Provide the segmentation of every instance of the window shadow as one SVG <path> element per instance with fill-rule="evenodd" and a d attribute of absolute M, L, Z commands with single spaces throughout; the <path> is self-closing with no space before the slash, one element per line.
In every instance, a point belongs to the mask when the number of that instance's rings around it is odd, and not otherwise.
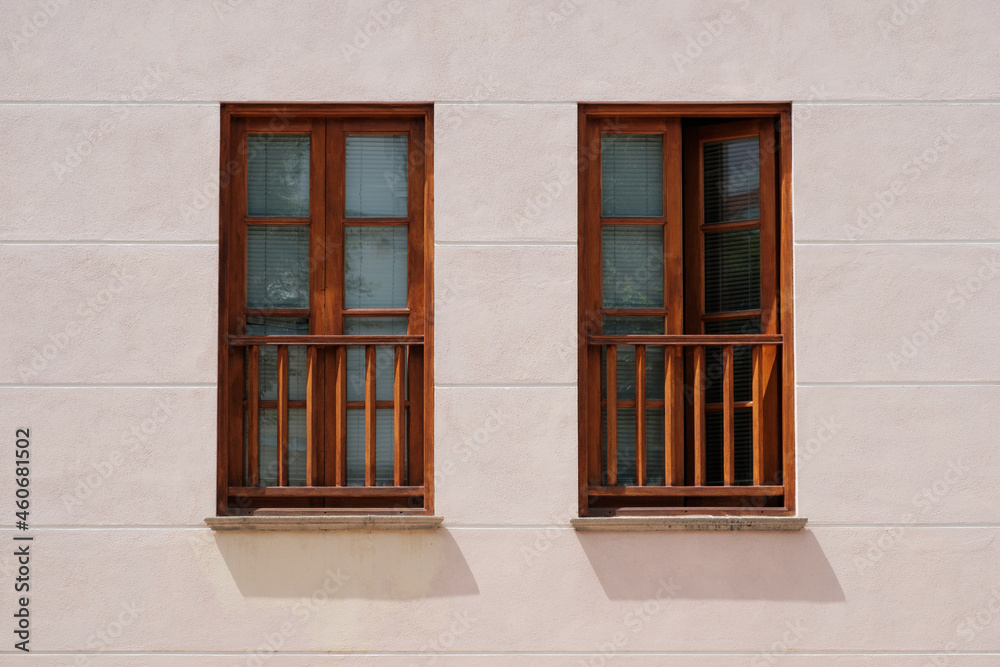
<path fill-rule="evenodd" d="M 846 598 L 833 569 L 812 532 L 805 530 L 789 533 L 744 531 L 720 532 L 576 533 L 578 538 L 608 598 L 614 600 L 638 600 L 671 597 L 683 599 L 768 600 L 830 602 L 844 602 Z"/>
<path fill-rule="evenodd" d="M 250 531 L 219 531 L 214 533 L 215 542 L 239 590 L 244 597 L 286 598 L 319 596 L 340 599 L 381 599 L 398 600 L 479 594 L 478 586 L 465 558 L 450 533 L 444 529 L 429 531 L 375 531 L 371 532 L 313 531 L 288 532 Z"/>

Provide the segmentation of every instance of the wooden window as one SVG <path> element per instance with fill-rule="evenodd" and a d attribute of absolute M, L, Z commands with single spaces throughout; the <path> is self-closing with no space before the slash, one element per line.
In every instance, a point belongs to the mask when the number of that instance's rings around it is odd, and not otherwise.
<path fill-rule="evenodd" d="M 219 381 L 218 514 L 381 512 L 431 514 L 433 499 L 432 450 L 432 348 L 431 109 L 427 106 L 301 105 L 224 105 L 222 109 Z"/>
<path fill-rule="evenodd" d="M 787 105 L 583 105 L 580 109 L 580 513 L 585 516 L 624 514 L 794 514 L 794 485 L 790 182 L 790 111 Z"/>

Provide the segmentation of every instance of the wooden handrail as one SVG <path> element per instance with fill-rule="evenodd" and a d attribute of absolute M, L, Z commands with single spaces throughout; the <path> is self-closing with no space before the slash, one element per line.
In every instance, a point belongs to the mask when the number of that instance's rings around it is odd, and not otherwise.
<path fill-rule="evenodd" d="M 403 345 L 408 346 L 424 344 L 424 337 L 420 335 L 370 335 L 366 336 L 356 335 L 268 335 L 266 336 L 229 336 L 228 341 L 229 345 L 234 347 L 259 345 L 268 346 L 290 345 L 295 346 L 342 346 L 365 345 Z"/>
<path fill-rule="evenodd" d="M 783 344 L 783 337 L 780 333 L 775 335 L 595 335 L 587 337 L 587 344 L 592 345 L 637 345 L 660 346 L 716 346 L 733 345 L 737 346 L 760 345 L 779 345 Z"/>

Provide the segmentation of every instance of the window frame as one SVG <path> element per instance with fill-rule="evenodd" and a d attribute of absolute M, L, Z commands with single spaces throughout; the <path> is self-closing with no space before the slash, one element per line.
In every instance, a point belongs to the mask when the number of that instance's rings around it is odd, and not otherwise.
<path fill-rule="evenodd" d="M 219 280 L 217 514 L 433 514 L 433 106 L 426 104 L 254 104 L 226 103 L 221 105 Z M 275 218 L 250 217 L 246 209 L 247 154 L 244 137 L 250 133 L 310 133 L 309 335 L 314 346 L 307 352 L 307 481 L 311 486 L 286 486 L 279 455 L 279 486 L 258 487 L 256 475 L 244 472 L 244 412 L 258 402 L 246 394 L 245 363 L 252 363 L 256 349 L 245 335 L 246 289 L 246 230 L 251 223 L 275 224 Z M 365 486 L 346 486 L 346 344 L 365 338 L 370 339 L 365 356 L 365 376 L 374 378 L 376 338 L 381 346 L 397 345 L 392 373 L 407 380 L 394 383 L 394 396 L 403 396 L 410 415 L 407 427 L 407 466 L 397 466 L 392 486 L 374 486 L 374 445 L 366 447 Z M 407 308 L 345 309 L 343 232 L 348 225 L 407 225 Z M 345 166 L 344 144 L 347 134 L 390 134 L 403 132 L 410 137 L 407 150 L 407 210 L 405 218 L 349 218 L 344 208 Z M 345 316 L 407 316 L 406 336 L 343 336 Z M 376 397 L 366 381 L 365 415 L 374 420 Z M 278 389 L 278 411 L 287 407 L 287 393 Z M 279 375 L 283 357 L 286 370 L 288 353 L 278 353 Z M 303 220 L 276 219 L 291 224 L 303 224 Z M 398 485 L 402 473 L 410 485 Z M 419 352 L 398 354 L 401 347 Z"/>
<path fill-rule="evenodd" d="M 794 376 L 792 297 L 791 145 L 791 106 L 787 103 L 743 104 L 599 104 L 578 105 L 579 195 L 578 205 L 579 329 L 579 461 L 579 516 L 640 515 L 795 515 Z M 665 487 L 643 486 L 641 464 L 637 462 L 636 487 L 603 488 L 605 467 L 602 439 L 608 426 L 601 413 L 605 398 L 602 394 L 601 347 L 596 347 L 602 321 L 601 284 L 602 279 L 601 236 L 603 225 L 601 202 L 601 133 L 659 133 L 663 135 L 664 309 L 649 309 L 649 315 L 665 316 L 665 337 L 691 336 L 688 321 L 696 315 L 700 326 L 703 283 L 693 287 L 688 273 L 695 269 L 701 274 L 701 238 L 691 239 L 702 198 L 691 201 L 692 176 L 699 177 L 701 154 L 689 139 L 699 128 L 681 128 L 685 119 L 711 119 L 774 126 L 770 140 L 761 133 L 761 151 L 773 154 L 773 230 L 772 247 L 775 307 L 768 314 L 780 333 L 771 336 L 781 344 L 777 375 L 780 396 L 771 395 L 761 403 L 780 413 L 768 439 L 771 455 L 781 457 L 780 504 L 749 492 L 740 496 L 737 491 L 714 492 L 710 489 L 739 489 L 738 485 L 705 487 L 692 491 L 692 410 L 679 391 L 664 393 L 664 427 L 673 445 L 665 450 Z M 686 389 L 692 389 L 693 365 L 678 348 L 666 347 L 664 373 L 680 379 Z M 642 438 L 636 435 L 637 461 L 643 461 Z M 767 241 L 762 237 L 761 264 L 766 262 Z M 666 313 L 678 311 L 685 322 L 678 322 Z M 669 289 L 669 282 L 680 277 L 680 288 Z M 754 352 L 754 360 L 768 359 L 767 354 Z M 644 431 L 643 420 L 637 420 L 637 431 Z M 628 225 L 642 219 L 622 219 Z M 761 303 L 762 314 L 766 308 L 766 294 Z M 608 475 L 614 458 L 608 455 Z"/>

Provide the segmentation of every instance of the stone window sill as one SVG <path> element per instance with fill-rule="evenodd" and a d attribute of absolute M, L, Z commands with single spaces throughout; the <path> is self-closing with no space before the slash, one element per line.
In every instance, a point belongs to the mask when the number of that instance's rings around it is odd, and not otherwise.
<path fill-rule="evenodd" d="M 571 519 L 571 523 L 577 531 L 611 532 L 640 531 L 799 531 L 805 527 L 807 519 L 802 517 L 786 516 L 616 516 L 612 517 L 583 517 Z"/>
<path fill-rule="evenodd" d="M 205 522 L 212 530 L 221 531 L 241 530 L 246 531 L 325 531 L 336 530 L 347 531 L 402 530 L 434 530 L 441 526 L 443 518 L 439 516 L 417 515 L 367 515 L 279 516 L 227 516 L 206 518 Z"/>

